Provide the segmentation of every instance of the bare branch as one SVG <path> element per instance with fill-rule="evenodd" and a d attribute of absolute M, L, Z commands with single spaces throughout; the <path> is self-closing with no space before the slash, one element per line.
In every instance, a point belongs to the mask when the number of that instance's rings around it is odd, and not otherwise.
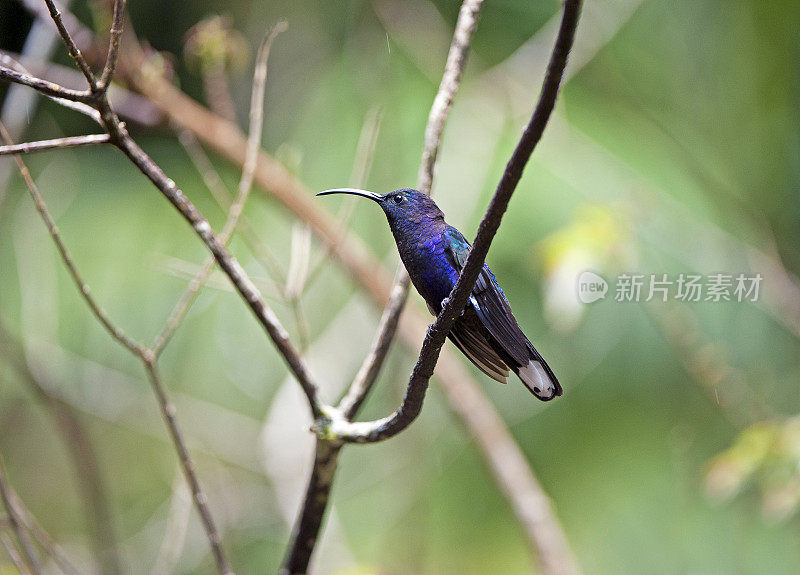
<path fill-rule="evenodd" d="M 338 408 L 347 420 L 351 420 L 357 413 L 375 382 L 389 350 L 397 329 L 403 304 L 407 298 L 408 290 L 407 275 L 404 270 L 398 269 L 391 295 L 382 315 L 376 334 L 369 352 L 345 395 L 338 404 Z"/>
<path fill-rule="evenodd" d="M 59 85 L 48 81 L 35 78 L 20 62 L 16 60 L 7 53 L 0 51 L 0 62 L 4 65 L 0 70 L 0 79 L 10 79 L 8 78 L 3 78 L 3 71 L 9 71 L 43 83 L 51 87 L 55 86 L 60 92 L 61 96 L 49 95 L 45 91 L 37 90 L 51 100 L 60 105 L 86 115 L 102 126 L 102 124 L 99 112 L 89 105 L 77 100 L 73 100 L 62 96 L 65 94 L 85 94 L 88 98 L 91 94 L 88 92 L 82 92 L 71 90 Z M 4 66 L 10 66 L 13 68 L 5 68 Z"/>
<path fill-rule="evenodd" d="M 70 254 L 61 238 L 57 227 L 35 183 L 23 161 L 18 156 L 14 156 L 14 160 L 25 183 L 36 208 L 45 224 L 73 281 L 96 318 L 113 338 L 138 357 L 142 357 L 143 347 L 130 338 L 111 321 L 105 312 L 92 296 L 91 291 L 75 265 Z M 0 121 L 0 137 L 7 147 L 13 145 L 5 126 Z"/>
<path fill-rule="evenodd" d="M 77 482 L 81 491 L 96 556 L 104 573 L 114 574 L 120 572 L 119 562 L 114 546 L 114 533 L 103 474 L 97 458 L 95 449 L 85 428 L 71 406 L 50 392 L 36 377 L 25 358 L 23 349 L 10 335 L 4 325 L 0 322 L 0 353 L 39 398 L 53 420 L 60 438 L 64 441 L 72 461 Z M 38 529 L 26 518 L 24 509 L 19 505 L 22 522 L 41 546 L 51 555 L 65 573 L 78 573 L 48 536 L 41 536 Z"/>
<path fill-rule="evenodd" d="M 279 575 L 305 575 L 316 544 L 321 525 L 325 515 L 338 461 L 338 456 L 342 445 L 319 438 L 316 443 L 314 465 L 301 512 L 291 537 L 292 544 L 284 559 Z"/>
<path fill-rule="evenodd" d="M 181 429 L 177 420 L 175 407 L 169 400 L 155 363 L 155 357 L 149 353 L 149 359 L 144 361 L 146 370 L 154 391 L 157 397 L 160 410 L 170 432 L 173 443 L 176 447 L 184 475 L 192 493 L 193 498 L 211 546 L 214 557 L 221 575 L 233 575 L 233 571 L 221 544 L 221 539 L 207 504 L 207 499 L 199 483 L 194 464 L 189 454 Z"/>
<path fill-rule="evenodd" d="M 472 38 L 475 31 L 483 0 L 466 0 L 462 3 L 440 85 L 429 113 L 424 140 L 424 146 L 419 170 L 417 188 L 424 193 L 430 195 L 436 161 L 446 120 L 459 87 Z M 397 269 L 392 295 L 385 308 L 369 353 L 365 359 L 345 398 L 345 413 L 350 413 L 348 420 L 353 417 L 374 383 L 386 358 L 396 331 L 400 314 L 407 298 L 410 281 L 405 268 L 401 265 Z"/>
<path fill-rule="evenodd" d="M 5 548 L 10 559 L 19 572 L 23 575 L 31 575 L 31 572 L 21 556 L 14 546 L 10 538 L 4 533 L 0 531 L 0 540 Z"/>
<path fill-rule="evenodd" d="M 106 91 L 111 82 L 115 71 L 119 53 L 120 40 L 123 30 L 124 19 L 126 0 L 115 0 L 113 8 L 112 22 L 110 30 L 109 41 L 109 46 L 106 61 L 100 79 L 97 84 L 98 90 L 102 91 Z"/>
<path fill-rule="evenodd" d="M 4 67 L 0 67 L 0 79 L 30 87 L 47 96 L 63 100 L 85 103 L 91 99 L 91 93 L 84 91 L 78 91 L 65 88 L 55 83 Z"/>
<path fill-rule="evenodd" d="M 525 166 L 542 135 L 552 111 L 574 37 L 580 11 L 581 0 L 567 0 L 564 5 L 563 16 L 539 99 L 530 121 L 509 161 L 491 202 L 480 224 L 475 241 L 459 278 L 436 320 L 429 328 L 418 359 L 411 376 L 403 403 L 394 414 L 377 421 L 353 423 L 347 422 L 339 413 L 331 412 L 329 425 L 324 422 L 318 426 L 319 433 L 345 441 L 365 443 L 387 439 L 406 428 L 417 416 L 421 410 L 429 382 L 447 334 L 466 303 L 512 195 L 520 179 Z"/>
<path fill-rule="evenodd" d="M 92 296 L 88 285 L 84 282 L 59 234 L 57 227 L 26 166 L 18 156 L 13 156 L 38 211 L 59 251 L 63 261 L 86 303 L 109 334 L 143 362 L 157 397 L 159 405 L 177 451 L 186 476 L 192 490 L 198 511 L 201 517 L 221 575 L 227 575 L 233 573 L 222 549 L 219 537 L 206 504 L 207 500 L 201 489 L 190 457 L 177 422 L 174 406 L 169 402 L 155 366 L 156 358 L 152 351 L 137 343 L 124 334 L 108 317 Z M 0 135 L 7 145 L 12 144 L 4 125 L 0 121 Z M 103 93 L 99 102 L 108 106 Z M 115 125 L 121 130 L 125 130 L 117 120 Z"/>
<path fill-rule="evenodd" d="M 6 475 L 1 456 L 0 458 L 0 499 L 5 509 L 12 530 L 19 541 L 24 556 L 22 563 L 27 565 L 30 571 L 37 574 L 41 572 L 38 563 L 35 550 L 33 545 L 21 519 L 17 508 Z"/>
<path fill-rule="evenodd" d="M 109 134 L 94 134 L 81 136 L 69 137 L 10 145 L 0 146 L 0 156 L 16 154 L 22 154 L 55 149 L 61 149 L 78 147 L 98 144 L 109 143 L 110 139 Z"/>
<path fill-rule="evenodd" d="M 268 60 L 271 45 L 275 37 L 286 28 L 286 22 L 280 22 L 266 34 L 258 50 L 251 97 L 250 128 L 246 158 L 236 198 L 230 208 L 222 231 L 219 236 L 221 242 L 227 245 L 238 223 L 247 199 L 252 188 L 253 176 L 258 156 L 263 128 L 263 112 Z M 192 280 L 172 311 L 164 327 L 157 337 L 151 349 L 158 357 L 185 317 L 213 269 L 215 262 L 213 255 L 208 257 L 200 271 Z"/>
<path fill-rule="evenodd" d="M 64 43 L 67 47 L 70 54 L 80 69 L 87 81 L 93 94 L 98 93 L 98 86 L 97 81 L 87 61 L 63 23 L 62 16 L 55 4 L 53 0 L 45 0 L 45 3 Z"/>
<path fill-rule="evenodd" d="M 64 551 L 42 527 L 13 490 L 9 489 L 11 498 L 16 508 L 20 521 L 31 534 L 39 545 L 52 559 L 62 572 L 68 575 L 81 575 L 81 573 L 70 561 L 66 556 Z"/>
<path fill-rule="evenodd" d="M 217 203 L 226 212 L 228 212 L 233 201 L 225 185 L 205 152 L 199 143 L 194 133 L 189 130 L 177 128 L 176 131 L 179 141 L 186 151 L 190 159 Z M 240 220 L 238 228 L 248 247 L 268 274 L 277 292 L 282 293 L 285 282 L 285 275 L 276 257 L 261 240 L 247 217 L 244 213 Z"/>

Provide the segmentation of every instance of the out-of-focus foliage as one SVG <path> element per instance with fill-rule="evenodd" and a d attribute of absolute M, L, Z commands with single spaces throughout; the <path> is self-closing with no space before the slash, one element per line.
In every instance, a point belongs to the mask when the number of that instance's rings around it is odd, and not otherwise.
<path fill-rule="evenodd" d="M 566 395 L 544 406 L 514 382 L 505 387 L 474 374 L 509 425 L 551 498 L 586 574 L 793 574 L 800 571 L 796 416 L 800 408 L 800 353 L 797 291 L 783 282 L 800 274 L 800 43 L 800 4 L 793 0 L 701 0 L 680 3 L 651 0 L 587 0 L 571 68 L 552 122 L 521 183 L 488 258 L 526 331 L 560 376 Z M 272 46 L 263 144 L 313 190 L 348 185 L 365 118 L 383 111 L 368 188 L 382 192 L 414 184 L 428 111 L 439 80 L 459 3 L 444 0 L 163 2 L 129 1 L 133 27 L 174 68 L 180 87 L 203 101 L 203 81 L 183 55 L 187 31 L 209 17 L 224 15 L 252 50 L 269 25 L 286 18 L 290 27 Z M 92 440 L 106 481 L 119 551 L 131 574 L 152 571 L 164 541 L 175 542 L 180 573 L 213 573 L 207 543 L 182 491 L 174 454 L 140 365 L 106 336 L 74 289 L 18 177 L 13 177 L 0 200 L 0 320 L 23 347 L 31 376 L 74 409 Z M 311 461 L 307 409 L 280 359 L 223 277 L 214 276 L 163 357 L 163 372 L 238 573 L 276 572 Z M 527 547 L 506 502 L 434 383 L 421 417 L 408 431 L 383 445 L 345 450 L 316 564 L 318 573 L 513 574 L 531 572 Z M 111 148 L 42 153 L 27 159 L 78 265 L 109 315 L 137 340 L 152 340 L 205 253 L 189 228 L 139 173 Z M 487 1 L 462 86 L 445 134 L 433 193 L 451 223 L 471 237 L 536 97 L 558 2 Z M 72 556 L 90 564 L 90 535 L 75 470 L 57 426 L 20 371 L 0 358 L 0 447 L 12 484 L 40 521 Z M 330 398 L 356 373 L 380 314 L 334 261 L 310 276 L 300 302 L 309 337 L 308 359 Z M 763 274 L 759 302 L 615 302 L 615 280 L 621 274 Z M 133 134 L 218 228 L 225 218 L 171 131 L 130 126 Z M 286 276 L 294 220 L 270 195 L 255 191 L 245 212 Z M 383 416 L 396 406 L 416 353 L 397 344 L 363 415 Z M 356 202 L 351 228 L 392 268 L 398 260 L 385 221 L 375 206 Z M 25 132 L 28 140 L 89 132 L 93 125 L 43 100 Z M 297 339 L 297 311 L 282 301 L 270 275 L 240 237 L 231 246 Z M 0 0 L 0 48 L 19 51 L 30 21 L 12 0 Z M 586 305 L 577 298 L 577 274 L 588 268 L 610 283 L 606 298 Z M 246 127 L 252 63 L 231 75 L 231 89 L 239 124 Z M 97 3 L 75 0 L 73 9 L 83 21 L 101 26 Z M 232 190 L 239 173 L 220 158 L 211 158 Z M 314 239 L 311 266 L 326 252 Z M 338 199 L 318 199 L 336 211 Z M 70 64 L 62 49 L 53 60 Z"/>

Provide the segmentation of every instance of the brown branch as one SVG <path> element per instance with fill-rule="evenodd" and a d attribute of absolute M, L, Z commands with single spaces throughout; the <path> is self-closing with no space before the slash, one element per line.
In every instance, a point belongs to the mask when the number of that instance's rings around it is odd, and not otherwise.
<path fill-rule="evenodd" d="M 119 53 L 120 41 L 123 30 L 123 26 L 125 13 L 126 0 L 115 0 L 113 7 L 112 22 L 109 35 L 109 45 L 105 64 L 100 79 L 97 84 L 97 89 L 101 91 L 106 91 L 111 82 L 115 71 Z"/>
<path fill-rule="evenodd" d="M 207 499 L 202 491 L 178 423 L 176 418 L 174 406 L 169 402 L 155 366 L 156 358 L 152 351 L 130 339 L 125 333 L 112 322 L 94 299 L 88 286 L 77 269 L 61 237 L 53 219 L 27 168 L 21 158 L 15 155 L 14 159 L 38 211 L 60 253 L 61 257 L 82 297 L 98 320 L 112 337 L 143 362 L 158 400 L 159 405 L 185 473 L 186 478 L 191 487 L 196 505 L 202 521 L 221 575 L 228 575 L 233 573 L 220 543 L 220 539 L 206 503 Z M 7 145 L 13 145 L 4 126 L 0 121 L 0 136 Z M 102 93 L 100 103 L 104 102 L 106 95 Z M 117 119 L 116 125 L 124 130 Z"/>
<path fill-rule="evenodd" d="M 330 493 L 335 475 L 341 444 L 321 439 L 316 440 L 314 464 L 301 511 L 297 522 L 290 539 L 292 543 L 289 547 L 278 575 L 303 575 L 307 573 L 309 563 L 315 547 L 318 541 L 318 537 L 328 504 Z"/>
<path fill-rule="evenodd" d="M 22 575 L 32 575 L 24 560 L 14 546 L 10 538 L 4 533 L 0 531 L 0 540 L 13 564 Z"/>
<path fill-rule="evenodd" d="M 108 134 L 92 134 L 90 135 L 68 137 L 9 145 L 0 146 L 0 156 L 16 154 L 22 154 L 55 149 L 61 149 L 107 143 L 111 142 Z"/>
<path fill-rule="evenodd" d="M 82 492 L 95 552 L 104 573 L 120 573 L 120 567 L 117 554 L 114 548 L 114 533 L 104 480 L 94 447 L 86 430 L 72 407 L 53 394 L 39 381 L 24 358 L 24 351 L 12 338 L 2 323 L 0 323 L 0 352 L 4 355 L 5 359 L 40 399 L 56 425 L 59 436 L 63 439 L 72 461 L 77 482 Z M 26 521 L 23 514 L 23 521 L 34 536 L 59 564 L 63 564 L 62 571 L 69 573 L 77 573 L 76 569 L 54 549 L 54 544 L 44 545 L 37 534 Z"/>
<path fill-rule="evenodd" d="M 0 67 L 0 80 L 3 80 L 27 86 L 47 96 L 63 100 L 67 100 L 75 102 L 85 103 L 91 100 L 91 93 L 86 91 L 79 91 L 66 88 L 52 82 L 4 67 Z"/>
<path fill-rule="evenodd" d="M 267 65 L 271 44 L 277 35 L 286 29 L 286 22 L 280 22 L 267 32 L 258 50 L 252 88 L 249 133 L 246 156 L 236 198 L 229 208 L 227 218 L 219 237 L 222 243 L 227 245 L 240 219 L 245 204 L 252 188 L 253 176 L 263 131 L 263 112 L 267 73 Z M 155 355 L 159 356 L 185 317 L 213 269 L 215 261 L 213 256 L 209 256 L 200 271 L 192 280 L 172 311 L 164 327 L 157 337 L 151 348 Z"/>
<path fill-rule="evenodd" d="M 62 40 L 67 47 L 71 56 L 78 66 L 88 83 L 90 87 L 92 95 L 100 93 L 96 78 L 83 54 L 76 44 L 65 26 L 60 12 L 52 0 L 44 0 L 49 12 L 52 20 L 55 23 Z M 116 0 L 116 3 L 120 3 L 120 0 Z"/>
<path fill-rule="evenodd" d="M 505 479 L 506 471 L 502 462 L 495 458 L 492 444 L 478 440 L 486 433 L 502 442 L 521 462 L 526 459 L 497 412 L 471 375 L 449 349 L 444 349 L 439 364 L 438 377 L 454 411 L 475 438 L 484 458 L 526 532 L 530 544 L 540 555 L 552 539 L 528 528 L 539 523 L 527 520 L 532 516 L 542 521 L 553 520 L 549 530 L 561 533 L 560 540 L 567 544 L 557 519 L 548 505 L 539 507 L 537 502 L 547 501 L 529 466 L 510 481 Z M 257 183 L 301 219 L 309 223 L 317 235 L 331 250 L 339 261 L 379 306 L 385 305 L 391 295 L 392 283 L 391 276 L 360 240 L 353 236 L 343 236 L 340 223 L 322 206 L 311 200 L 309 190 L 271 156 L 262 150 L 255 176 Z M 160 77 L 130 76 L 130 81 L 140 92 L 162 110 L 172 122 L 195 135 L 207 146 L 237 165 L 242 165 L 246 145 L 245 138 L 237 126 L 216 116 Z M 400 319 L 400 333 L 408 347 L 417 348 L 419 334 L 428 323 L 427 316 L 411 307 Z M 479 397 L 467 407 L 458 399 L 465 396 Z"/>
<path fill-rule="evenodd" d="M 7 517 L 11 528 L 20 544 L 23 556 L 22 561 L 32 572 L 38 575 L 41 571 L 38 563 L 35 549 L 27 531 L 25 528 L 14 500 L 13 494 L 7 479 L 2 459 L 0 456 L 0 500 L 5 508 Z"/>
<path fill-rule="evenodd" d="M 552 111 L 574 37 L 580 11 L 580 0 L 567 0 L 564 5 L 563 16 L 540 96 L 532 117 L 506 167 L 500 182 L 479 227 L 475 241 L 459 278 L 436 320 L 429 328 L 408 385 L 406 395 L 401 405 L 392 415 L 377 421 L 352 423 L 334 413 L 330 413 L 330 421 L 318 426 L 320 433 L 348 442 L 369 443 L 387 439 L 405 429 L 420 413 L 430 379 L 447 334 L 466 303 L 512 195 L 520 179 L 525 166 L 536 145 L 540 140 Z"/>
<path fill-rule="evenodd" d="M 149 360 L 145 361 L 145 367 L 150 381 L 158 400 L 158 404 L 163 417 L 167 421 L 172 440 L 177 450 L 181 466 L 211 546 L 212 551 L 219 570 L 222 575 L 233 575 L 233 571 L 223 549 L 220 536 L 208 506 L 208 501 L 199 483 L 195 467 L 189 453 L 179 424 L 177 420 L 175 407 L 168 399 L 165 388 L 158 372 L 154 356 L 149 353 Z"/>

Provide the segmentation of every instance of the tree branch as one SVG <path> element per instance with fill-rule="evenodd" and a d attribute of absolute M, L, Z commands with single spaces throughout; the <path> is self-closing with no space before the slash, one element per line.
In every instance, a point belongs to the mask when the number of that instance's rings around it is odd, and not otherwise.
<path fill-rule="evenodd" d="M 419 170 L 417 189 L 430 196 L 436 161 L 446 120 L 459 87 L 483 0 L 464 0 L 460 10 L 441 82 L 430 111 L 425 131 L 423 152 Z M 396 273 L 392 295 L 385 308 L 370 350 L 356 377 L 339 407 L 343 412 L 350 413 L 348 420 L 353 417 L 373 385 L 387 356 L 397 329 L 399 318 L 407 298 L 410 280 L 404 267 L 400 265 Z"/>
<path fill-rule="evenodd" d="M 321 439 L 316 440 L 314 464 L 301 511 L 294 529 L 290 538 L 291 542 L 278 575 L 303 575 L 307 572 L 309 563 L 315 547 L 318 541 L 318 537 L 327 507 L 338 461 L 338 457 L 342 444 Z"/>
<path fill-rule="evenodd" d="M 22 564 L 24 564 L 34 573 L 38 575 L 41 571 L 37 561 L 36 552 L 19 514 L 6 476 L 1 456 L 0 459 L 0 500 L 5 508 L 7 517 L 11 528 L 19 542 L 23 553 Z"/>
<path fill-rule="evenodd" d="M 536 145 L 540 140 L 552 111 L 574 37 L 580 11 L 580 0 L 567 0 L 564 5 L 563 16 L 539 99 L 530 121 L 510 159 L 479 227 L 475 241 L 459 278 L 436 320 L 429 328 L 417 361 L 411 376 L 403 403 L 392 415 L 377 421 L 350 423 L 335 411 L 329 414 L 330 420 L 317 427 L 322 434 L 348 442 L 368 443 L 387 439 L 405 429 L 420 413 L 429 382 L 447 334 L 464 307 L 474 284 L 483 266 L 486 255 L 526 164 Z"/>
<path fill-rule="evenodd" d="M 49 11 L 51 18 L 55 24 L 64 43 L 67 47 L 71 56 L 78 66 L 89 84 L 92 96 L 99 94 L 99 89 L 96 78 L 83 54 L 76 44 L 65 26 L 60 12 L 52 0 L 44 0 Z M 115 0 L 115 4 L 124 3 L 119 0 Z"/>
<path fill-rule="evenodd" d="M 559 556 L 560 550 L 552 544 L 553 539 L 535 528 L 543 522 L 551 521 L 547 532 L 558 532 L 563 543 L 565 561 L 573 565 L 564 534 L 541 489 L 529 464 L 509 479 L 504 463 L 495 457 L 493 442 L 481 440 L 485 437 L 497 438 L 518 461 L 525 462 L 525 457 L 497 412 L 471 375 L 450 350 L 444 349 L 439 362 L 442 368 L 438 373 L 439 380 L 452 408 L 474 437 L 484 459 L 528 536 L 527 541 L 536 552 Z M 258 185 L 304 221 L 308 222 L 321 240 L 372 298 L 376 305 L 383 306 L 389 299 L 392 288 L 391 276 L 357 237 L 343 236 L 339 222 L 320 204 L 312 201 L 309 190 L 272 157 L 262 150 L 255 176 Z M 236 165 L 242 166 L 246 145 L 245 138 L 237 126 L 213 114 L 160 77 L 133 75 L 128 80 L 174 123 L 194 135 L 206 145 Z M 426 315 L 411 307 L 400 319 L 400 333 L 408 346 L 416 349 L 419 334 L 428 323 Z M 466 397 L 479 398 L 468 403 L 462 400 Z"/>
<path fill-rule="evenodd" d="M 0 146 L 0 156 L 16 154 L 22 154 L 55 149 L 61 149 L 99 144 L 110 143 L 110 138 L 108 134 L 92 134 L 90 135 L 68 137 L 9 145 Z"/>
<path fill-rule="evenodd" d="M 85 103 L 91 100 L 91 93 L 86 91 L 79 91 L 66 88 L 52 82 L 4 67 L 0 67 L 0 80 L 3 80 L 27 86 L 47 96 L 63 100 L 67 100 L 75 102 Z"/>
<path fill-rule="evenodd" d="M 156 358 L 152 351 L 134 341 L 112 322 L 94 299 L 88 286 L 81 276 L 60 236 L 58 229 L 36 185 L 23 161 L 15 154 L 14 159 L 37 209 L 60 253 L 61 257 L 82 297 L 98 320 L 112 337 L 143 362 L 157 397 L 160 408 L 179 456 L 187 480 L 192 490 L 197 508 L 202 520 L 221 575 L 229 575 L 233 572 L 221 546 L 219 537 L 206 503 L 207 499 L 202 491 L 176 418 L 174 406 L 169 402 L 155 366 Z M 13 144 L 4 125 L 0 121 L 0 137 L 8 146 Z M 104 93 L 101 98 L 106 98 Z"/>
<path fill-rule="evenodd" d="M 235 230 L 252 187 L 253 177 L 263 132 L 263 113 L 268 61 L 271 44 L 277 35 L 286 29 L 286 22 L 280 22 L 267 32 L 259 48 L 255 68 L 251 97 L 249 134 L 246 157 L 236 197 L 229 209 L 227 218 L 219 239 L 227 246 Z M 213 269 L 215 261 L 214 256 L 209 256 L 198 273 L 192 280 L 173 309 L 164 327 L 151 347 L 156 356 L 159 356 L 185 317 Z"/>
<path fill-rule="evenodd" d="M 106 61 L 100 79 L 97 84 L 97 89 L 105 92 L 110 84 L 116 68 L 119 52 L 120 41 L 123 30 L 126 0 L 115 0 L 113 8 L 112 22 L 109 35 L 109 44 Z"/>

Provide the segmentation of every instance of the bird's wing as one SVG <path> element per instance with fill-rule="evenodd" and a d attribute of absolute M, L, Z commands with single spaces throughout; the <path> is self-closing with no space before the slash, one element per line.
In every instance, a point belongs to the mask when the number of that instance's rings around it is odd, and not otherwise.
<path fill-rule="evenodd" d="M 472 363 L 488 376 L 497 381 L 505 384 L 509 373 L 509 368 L 479 330 L 474 329 L 461 317 L 454 325 L 448 335 L 453 342 Z M 475 317 L 476 323 L 481 321 Z"/>
<path fill-rule="evenodd" d="M 527 364 L 530 358 L 529 342 L 516 321 L 506 298 L 489 268 L 484 264 L 471 293 L 470 301 L 478 316 L 483 324 L 506 352 L 518 365 L 523 366 Z M 469 243 L 457 229 L 451 227 L 448 231 L 451 239 L 448 246 L 453 265 L 461 272 L 471 248 Z"/>
<path fill-rule="evenodd" d="M 546 401 L 562 393 L 560 384 L 553 371 L 521 330 L 513 314 L 507 299 L 488 266 L 484 264 L 470 296 L 470 303 L 481 322 L 508 357 L 505 361 L 515 371 L 526 386 L 539 398 Z M 448 244 L 449 254 L 456 269 L 462 270 L 472 246 L 457 229 L 450 227 L 448 231 L 451 240 Z"/>

